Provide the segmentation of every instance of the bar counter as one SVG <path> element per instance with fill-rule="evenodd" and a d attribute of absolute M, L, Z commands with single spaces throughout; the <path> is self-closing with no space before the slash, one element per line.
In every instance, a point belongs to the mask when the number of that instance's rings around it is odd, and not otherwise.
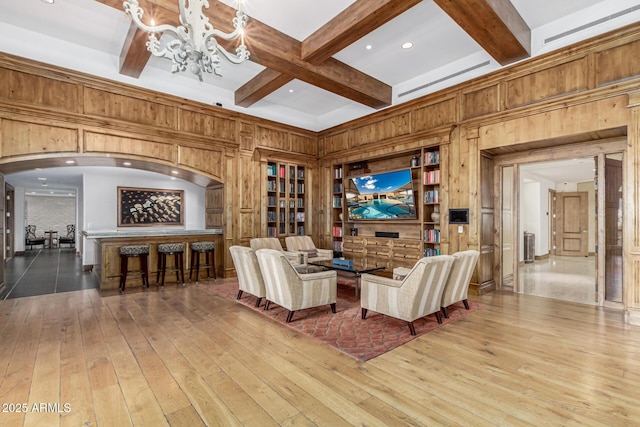
<path fill-rule="evenodd" d="M 223 241 L 221 229 L 209 229 L 205 230 L 175 230 L 89 231 L 83 231 L 84 237 L 94 242 L 94 271 L 100 281 L 100 290 L 118 289 L 120 277 L 120 264 L 119 247 L 125 245 L 148 244 L 150 248 L 148 261 L 149 281 L 151 287 L 155 285 L 158 260 L 157 245 L 164 243 L 183 243 L 185 248 L 184 257 L 184 263 L 185 281 L 188 281 L 191 252 L 189 246 L 191 242 L 211 241 L 215 242 L 215 266 L 216 274 L 221 277 L 223 261 Z M 142 282 L 139 274 L 132 274 L 127 277 L 127 288 L 134 286 L 140 286 Z M 139 258 L 131 258 L 129 262 L 129 270 L 140 270 Z M 167 273 L 165 279 L 165 286 L 175 285 L 175 273 Z M 174 269 L 174 257 L 170 256 L 167 260 L 167 270 Z M 206 270 L 201 268 L 200 278 L 206 278 Z M 205 261 L 201 259 L 201 264 Z"/>

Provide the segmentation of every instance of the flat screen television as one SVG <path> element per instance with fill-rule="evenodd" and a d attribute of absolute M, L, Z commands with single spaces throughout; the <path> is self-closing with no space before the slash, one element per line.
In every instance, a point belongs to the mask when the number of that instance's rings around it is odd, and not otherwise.
<path fill-rule="evenodd" d="M 373 174 L 351 178 L 346 182 L 345 195 L 349 221 L 372 220 L 413 220 L 417 219 L 414 197 L 413 181 L 410 168 L 396 171 Z"/>

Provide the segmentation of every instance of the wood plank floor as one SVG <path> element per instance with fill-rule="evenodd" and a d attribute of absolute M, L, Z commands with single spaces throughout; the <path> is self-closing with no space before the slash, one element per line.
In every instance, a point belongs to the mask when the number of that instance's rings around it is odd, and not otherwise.
<path fill-rule="evenodd" d="M 640 328 L 623 324 L 621 312 L 543 298 L 498 292 L 470 299 L 484 305 L 477 311 L 368 362 L 359 362 L 236 303 L 216 296 L 212 281 L 180 288 L 169 284 L 164 291 L 130 292 L 125 295 L 100 296 L 96 289 L 0 301 L 0 426 L 76 426 L 319 425 L 415 426 L 434 425 L 508 425 L 618 426 L 640 424 Z"/>

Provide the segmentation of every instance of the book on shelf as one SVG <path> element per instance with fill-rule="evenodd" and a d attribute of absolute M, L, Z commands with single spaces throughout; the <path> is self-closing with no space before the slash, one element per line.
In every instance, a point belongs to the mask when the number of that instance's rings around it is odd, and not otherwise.
<path fill-rule="evenodd" d="M 432 165 L 439 164 L 440 160 L 440 155 L 439 151 L 426 151 L 424 155 L 424 164 L 427 165 Z"/>
<path fill-rule="evenodd" d="M 277 174 L 277 168 L 275 164 L 268 164 L 267 167 L 267 175 L 270 176 L 275 177 Z"/>
<path fill-rule="evenodd" d="M 425 204 L 429 204 L 440 203 L 439 195 L 439 191 L 437 190 L 432 190 L 428 191 L 425 191 L 424 196 L 424 202 Z"/>
<path fill-rule="evenodd" d="M 304 203 L 304 198 L 299 198 L 297 199 L 298 201 L 298 208 L 304 208 L 305 204 Z"/>
<path fill-rule="evenodd" d="M 298 191 L 296 191 L 300 194 L 303 194 L 304 192 L 304 183 L 298 183 L 297 186 Z"/>
<path fill-rule="evenodd" d="M 342 237 L 342 227 L 338 226 L 334 226 L 333 228 L 332 235 L 334 237 Z"/>
<path fill-rule="evenodd" d="M 270 237 L 276 237 L 276 227 L 268 227 L 267 230 L 267 236 Z"/>
<path fill-rule="evenodd" d="M 303 212 L 297 212 L 296 214 L 296 218 L 297 222 L 304 222 L 305 220 L 305 213 Z"/>
<path fill-rule="evenodd" d="M 297 234 L 299 235 L 303 235 L 305 234 L 304 229 L 305 231 L 304 226 L 298 226 L 297 230 Z"/>
<path fill-rule="evenodd" d="M 336 208 L 342 208 L 342 197 L 335 196 L 333 199 L 333 207 Z"/>
<path fill-rule="evenodd" d="M 335 183 L 333 187 L 333 192 L 336 193 L 342 193 L 343 187 L 342 183 Z"/>
<path fill-rule="evenodd" d="M 441 253 L 440 249 L 434 248 L 425 248 L 423 252 L 423 256 L 427 257 L 432 256 L 437 256 L 441 254 Z"/>
<path fill-rule="evenodd" d="M 304 180 L 304 169 L 299 168 L 298 171 L 298 172 L 297 176 L 299 180 Z"/>
<path fill-rule="evenodd" d="M 279 169 L 279 177 L 282 178 L 286 178 L 286 169 L 284 165 L 281 165 Z"/>
<path fill-rule="evenodd" d="M 426 229 L 428 230 L 424 230 L 424 241 L 427 243 L 440 243 L 440 230 L 436 229 Z"/>
<path fill-rule="evenodd" d="M 424 178 L 423 180 L 425 185 L 432 184 L 439 184 L 440 180 L 440 170 L 438 169 L 436 170 L 424 171 Z"/>
<path fill-rule="evenodd" d="M 342 167 L 338 167 L 334 169 L 334 179 L 342 179 Z"/>
<path fill-rule="evenodd" d="M 343 250 L 343 245 L 341 241 L 334 241 L 333 244 L 333 250 L 336 252 L 342 252 Z"/>

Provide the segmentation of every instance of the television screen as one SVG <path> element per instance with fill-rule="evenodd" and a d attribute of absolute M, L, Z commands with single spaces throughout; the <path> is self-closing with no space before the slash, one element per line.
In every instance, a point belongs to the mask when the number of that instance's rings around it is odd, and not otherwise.
<path fill-rule="evenodd" d="M 348 214 L 349 221 L 366 220 L 384 220 L 417 219 L 414 198 L 413 182 L 410 169 L 396 171 L 349 178 L 345 192 Z"/>

